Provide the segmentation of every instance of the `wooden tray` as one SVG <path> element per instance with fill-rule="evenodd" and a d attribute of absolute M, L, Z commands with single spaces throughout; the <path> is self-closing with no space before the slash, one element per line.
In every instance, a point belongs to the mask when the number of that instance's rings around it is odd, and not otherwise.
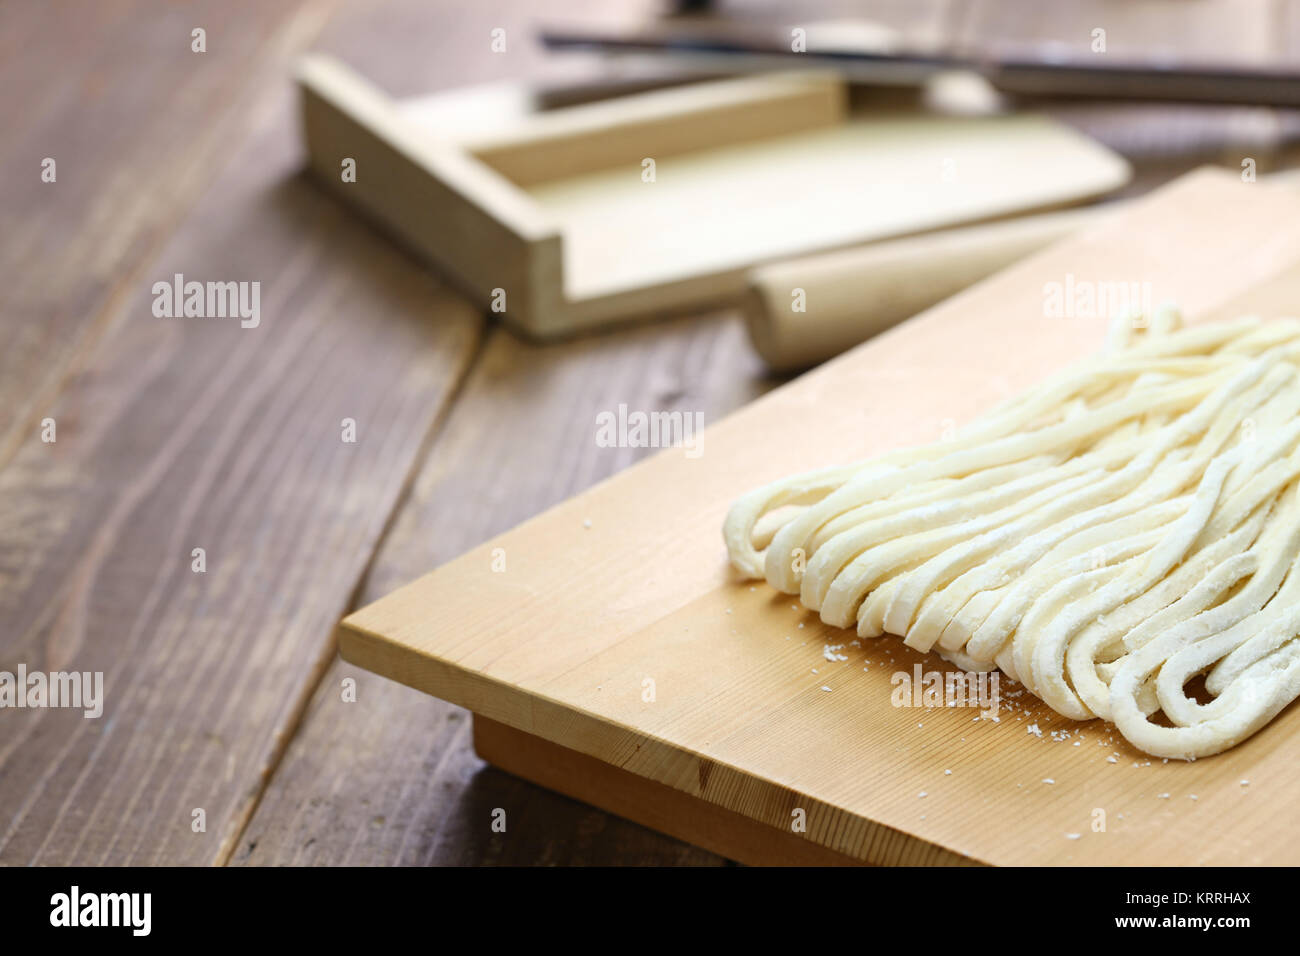
<path fill-rule="evenodd" d="M 1290 812 L 1300 779 L 1300 708 L 1290 707 L 1261 732 L 1230 752 L 1193 763 L 1150 761 L 1103 725 L 1065 721 L 1025 694 L 1006 700 L 996 723 L 959 708 L 917 709 L 891 706 L 892 673 L 945 666 L 888 637 L 847 648 L 847 662 L 826 661 L 822 646 L 851 640 L 760 583 L 736 583 L 728 571 L 719 529 L 727 507 L 742 491 L 795 470 L 848 460 L 927 440 L 1101 345 L 1105 319 L 1044 318 L 1044 286 L 1069 281 L 1149 281 L 1155 302 L 1175 297 L 1194 321 L 1248 312 L 1294 314 L 1300 295 L 1300 191 L 1240 181 L 1232 174 L 1199 171 L 1086 232 L 1009 269 L 767 396 L 705 431 L 698 458 L 670 448 L 353 614 L 343 622 L 340 645 L 344 659 L 474 710 L 482 754 L 507 769 L 744 861 L 979 862 L 993 864 L 1275 864 L 1300 862 L 1300 819 Z M 806 813 L 807 832 L 792 833 L 793 812 Z"/>
<path fill-rule="evenodd" d="M 397 102 L 337 61 L 310 56 L 298 71 L 310 165 L 332 189 L 379 220 L 457 278 L 478 301 L 502 311 L 519 330 L 543 338 L 742 294 L 751 265 L 836 247 L 1082 201 L 1121 187 L 1130 175 L 1126 162 L 1103 147 L 1046 118 L 1026 115 L 968 118 L 910 114 L 849 117 L 843 81 L 827 73 L 783 73 L 707 82 L 533 114 L 514 95 L 457 94 L 470 109 L 447 109 L 448 97 Z M 356 182 L 343 181 L 342 162 L 356 160 Z M 644 181 L 646 159 L 655 161 L 653 182 Z"/>

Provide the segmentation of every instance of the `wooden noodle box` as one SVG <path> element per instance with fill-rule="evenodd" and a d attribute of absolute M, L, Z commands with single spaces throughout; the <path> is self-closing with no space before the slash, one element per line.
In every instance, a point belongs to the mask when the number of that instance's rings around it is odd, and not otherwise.
<path fill-rule="evenodd" d="M 747 268 L 763 262 L 1088 200 L 1123 186 L 1131 174 L 1126 162 L 1105 148 L 1044 116 L 956 117 L 909 113 L 850 116 L 843 80 L 824 72 L 779 73 L 703 82 L 542 112 L 530 111 L 517 93 L 475 91 L 400 102 L 334 59 L 311 55 L 299 68 L 304 128 L 311 166 L 322 182 L 449 273 L 478 302 L 503 314 L 519 330 L 540 340 L 681 308 L 735 300 L 745 292 Z M 351 159 L 355 182 L 342 174 Z"/>
<path fill-rule="evenodd" d="M 991 864 L 1294 864 L 1300 861 L 1300 820 L 1290 811 L 1300 784 L 1300 709 L 1293 705 L 1252 738 L 1225 753 L 1191 763 L 1152 759 L 1132 748 L 1107 724 L 1063 719 L 1028 694 L 1004 689 L 997 723 L 972 709 L 893 706 L 893 673 L 950 668 L 888 636 L 852 646 L 853 633 L 832 628 L 762 582 L 739 582 L 727 564 L 719 528 L 728 507 L 742 492 L 787 474 L 928 441 L 1102 345 L 1107 320 L 1045 318 L 1043 287 L 1073 274 L 1077 281 L 1150 282 L 1156 300 L 1178 299 L 1191 323 L 1243 314 L 1294 315 L 1300 299 L 1300 191 L 1205 170 L 1191 175 L 863 344 L 705 429 L 697 458 L 669 448 L 348 616 L 342 623 L 339 646 L 345 660 L 473 710 L 481 754 L 508 770 L 740 860 L 752 862 L 980 863 Z M 827 644 L 843 644 L 844 661 L 825 659 Z M 505 572 L 493 572 L 494 549 L 505 551 Z"/>

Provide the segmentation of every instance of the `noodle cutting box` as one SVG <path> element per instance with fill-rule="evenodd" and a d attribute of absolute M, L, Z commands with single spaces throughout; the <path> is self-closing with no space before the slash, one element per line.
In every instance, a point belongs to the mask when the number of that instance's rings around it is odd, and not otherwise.
<path fill-rule="evenodd" d="M 671 448 L 457 559 L 346 618 L 339 643 L 345 660 L 473 710 L 477 752 L 500 768 L 743 862 L 917 864 L 1294 864 L 1300 861 L 1300 819 L 1291 811 L 1300 788 L 1300 712 L 1294 704 L 1242 746 L 1193 763 L 1163 762 L 1134 750 L 1107 724 L 1070 722 L 1004 680 L 997 713 L 897 692 L 902 678 L 952 670 L 936 657 L 917 655 L 892 636 L 860 643 L 760 582 L 738 581 L 727 565 L 719 528 L 730 502 L 755 486 L 794 472 L 923 443 L 1101 346 L 1107 319 L 1048 317 L 1043 290 L 1065 282 L 1149 284 L 1154 301 L 1176 300 L 1191 323 L 1244 314 L 1293 315 L 1300 300 L 1300 191 L 1204 170 L 1196 172 L 792 382 L 705 430 L 697 458 Z M 496 548 L 505 549 L 508 571 L 492 571 Z"/>
<path fill-rule="evenodd" d="M 737 300 L 745 292 L 748 268 L 758 263 L 1086 201 L 1108 193 L 1128 182 L 1130 169 L 1121 157 L 1049 117 L 1017 114 L 968 117 L 909 111 L 852 112 L 845 81 L 829 72 L 797 71 L 700 82 L 548 110 L 536 109 L 524 89 L 490 87 L 398 101 L 337 60 L 314 54 L 299 65 L 303 128 L 311 166 L 320 182 L 456 279 L 466 293 L 532 338 L 549 339 L 664 312 Z"/>

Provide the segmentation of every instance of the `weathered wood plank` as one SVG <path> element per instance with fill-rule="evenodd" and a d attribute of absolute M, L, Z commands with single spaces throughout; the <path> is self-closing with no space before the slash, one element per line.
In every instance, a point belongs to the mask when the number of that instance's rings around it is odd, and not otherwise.
<path fill-rule="evenodd" d="M 141 268 L 201 194 L 244 136 L 250 109 L 268 85 L 278 81 L 291 53 L 314 36 L 330 4 L 319 0 L 204 0 L 182 5 L 146 0 L 111 4 L 58 1 L 0 5 L 0 129 L 5 130 L 0 146 L 0 354 L 0 467 L 33 433 L 61 386 L 106 331 Z M 206 53 L 193 51 L 191 30 L 205 29 Z M 54 160 L 54 182 L 42 181 L 45 159 Z"/>
<path fill-rule="evenodd" d="M 66 710 L 5 711 L 0 717 L 0 863 L 202 863 L 219 861 L 251 810 L 333 651 L 328 635 L 359 580 L 437 415 L 474 353 L 482 319 L 412 260 L 355 219 L 301 175 L 291 88 L 282 79 L 261 91 L 241 145 L 173 238 L 126 284 L 95 353 L 45 413 L 57 421 L 57 443 L 27 437 L 0 476 L 0 619 L 5 620 L 0 669 L 104 671 L 104 717 L 92 721 Z M 246 329 L 235 319 L 155 318 L 151 285 L 176 273 L 197 280 L 260 281 L 260 325 Z M 194 548 L 206 549 L 206 573 L 192 572 Z M 344 442 L 343 419 L 356 420 L 356 443 Z M 192 831 L 192 812 L 203 809 L 205 832 Z"/>
<path fill-rule="evenodd" d="M 487 768 L 471 751 L 469 720 L 462 710 L 337 661 L 314 696 L 308 715 L 233 858 L 241 864 L 320 863 L 386 864 L 527 863 L 718 863 L 718 858 Z M 707 423 L 770 387 L 734 316 L 692 317 L 554 347 L 528 346 L 502 330 L 495 333 L 439 437 L 408 501 L 374 564 L 359 602 L 363 604 L 643 457 L 653 449 L 597 447 L 595 415 L 625 402 L 630 409 L 702 412 Z M 492 811 L 506 810 L 507 833 L 492 832 Z M 357 701 L 343 701 L 345 679 L 357 681 Z"/>

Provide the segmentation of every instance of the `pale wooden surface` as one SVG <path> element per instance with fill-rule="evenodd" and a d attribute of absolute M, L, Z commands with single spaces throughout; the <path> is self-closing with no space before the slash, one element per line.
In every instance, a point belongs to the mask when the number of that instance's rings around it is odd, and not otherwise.
<path fill-rule="evenodd" d="M 580 300 L 662 285 L 816 251 L 1084 201 L 1124 186 L 1129 174 L 1124 162 L 1066 127 L 1044 117 L 1016 116 L 977 119 L 908 116 L 859 119 L 814 131 L 661 160 L 653 188 L 617 169 L 540 184 L 528 191 L 544 212 L 562 224 L 566 242 L 566 292 Z M 694 216 L 700 217 L 691 229 L 681 227 Z M 951 163 L 951 181 L 945 181 L 945 163 Z"/>
<path fill-rule="evenodd" d="M 989 864 L 1282 865 L 1299 862 L 1300 825 L 1287 815 L 1300 774 L 1300 708 L 1292 706 L 1260 733 L 1228 752 L 1193 763 L 1151 760 L 1102 723 L 1063 719 L 1008 680 L 997 721 L 965 708 L 904 708 L 893 705 L 893 674 L 946 669 L 938 656 L 913 654 L 894 637 L 860 641 L 759 582 L 741 582 L 726 563 L 718 532 L 729 504 L 751 488 L 790 473 L 854 461 L 938 438 L 946 420 L 959 424 L 1100 347 L 1110 325 L 1106 318 L 1050 318 L 1043 311 L 1044 284 L 1075 273 L 1081 281 L 1149 282 L 1155 301 L 1178 300 L 1189 322 L 1253 311 L 1269 316 L 1293 314 L 1300 281 L 1300 228 L 1300 189 L 1243 182 L 1234 173 L 1212 170 L 1191 174 L 1117 215 L 991 278 L 752 404 L 705 432 L 698 458 L 669 449 L 350 615 L 340 638 L 345 660 L 467 707 L 473 712 L 771 827 L 774 840 L 788 836 L 793 813 L 807 813 L 807 841 L 869 863 L 921 862 L 934 847 Z M 914 838 L 897 856 L 886 854 L 883 831 Z M 823 659 L 826 644 L 845 646 L 844 661 Z M 606 788 L 592 780 L 592 799 L 602 803 Z M 1103 831 L 1092 829 L 1097 811 L 1106 815 Z"/>
<path fill-rule="evenodd" d="M 472 97 L 479 108 L 445 112 L 439 126 L 423 126 L 428 95 L 405 106 L 359 72 L 329 57 L 313 56 L 300 66 L 305 137 L 312 167 L 329 187 L 363 214 L 374 218 L 457 280 L 475 301 L 504 310 L 504 319 L 533 338 L 552 339 L 642 319 L 649 313 L 737 301 L 749 266 L 865 242 L 1084 201 L 1113 192 L 1131 179 L 1129 165 L 1111 151 L 1049 117 L 1026 114 L 962 117 L 911 110 L 848 116 L 849 90 L 842 78 L 824 71 L 793 71 L 724 78 L 531 114 L 511 98 Z M 472 130 L 458 130 L 446 117 L 469 114 Z M 340 165 L 354 162 L 356 178 L 342 179 Z M 654 177 L 647 181 L 644 162 L 655 162 Z M 509 119 L 493 122 L 492 109 L 500 108 Z"/>
<path fill-rule="evenodd" d="M 459 710 L 336 661 L 331 637 L 334 618 L 630 463 L 633 452 L 565 447 L 590 433 L 590 415 L 618 403 L 705 411 L 710 421 L 769 387 L 734 315 L 687 319 L 551 349 L 531 350 L 495 328 L 477 348 L 479 324 L 421 268 L 302 179 L 288 64 L 306 48 L 338 54 L 398 96 L 543 74 L 584 72 L 590 63 L 547 65 L 526 37 L 529 23 L 548 15 L 612 16 L 620 5 L 499 2 L 451 8 L 418 0 L 141 3 L 1 6 L 0 218 L 0 666 L 104 668 L 111 716 L 96 723 L 54 712 L 0 715 L 0 863 L 152 862 L 719 863 L 718 858 L 486 768 L 470 751 L 468 722 Z M 1296 124 L 1272 111 L 1051 107 L 1125 153 L 1138 165 L 1136 192 L 1208 158 L 1234 169 L 1245 154 L 1276 165 L 1276 137 Z M 179 267 L 195 277 L 262 279 L 264 324 L 254 331 L 151 319 L 148 285 Z M 878 15 L 928 44 L 944 44 L 963 31 L 1056 31 L 1047 8 L 985 24 L 986 5 L 936 1 L 886 4 Z M 1215 23 L 1191 22 L 1184 3 L 1141 4 L 1168 14 L 1148 30 L 1166 44 L 1184 28 L 1251 55 L 1297 46 L 1297 5 L 1273 3 L 1278 26 L 1261 37 L 1239 27 L 1239 7 L 1214 3 Z M 1135 4 L 1099 5 L 1114 44 Z M 359 700 L 349 716 L 335 706 L 343 677 L 359 678 Z M 494 26 L 520 40 L 504 58 L 483 53 Z M 362 424 L 358 446 L 339 444 L 338 420 L 346 414 Z M 189 550 L 208 547 L 207 576 L 189 572 Z M 39 420 L 58 418 L 58 444 L 39 443 Z M 58 159 L 58 185 L 39 182 L 42 157 Z M 494 807 L 509 809 L 508 835 L 489 831 Z M 189 30 L 207 28 L 208 53 L 190 53 Z M 207 833 L 192 833 L 190 812 L 207 809 Z M 785 5 L 758 2 L 779 19 Z"/>
<path fill-rule="evenodd" d="M 755 349 L 773 369 L 799 371 L 840 354 L 868 337 L 911 317 L 976 282 L 1111 213 L 1118 204 L 1106 203 L 951 229 L 773 263 L 750 271 L 747 293 L 741 304 Z M 803 290 L 803 309 L 793 309 L 792 290 Z M 870 311 L 863 310 L 863 302 L 871 303 Z"/>

